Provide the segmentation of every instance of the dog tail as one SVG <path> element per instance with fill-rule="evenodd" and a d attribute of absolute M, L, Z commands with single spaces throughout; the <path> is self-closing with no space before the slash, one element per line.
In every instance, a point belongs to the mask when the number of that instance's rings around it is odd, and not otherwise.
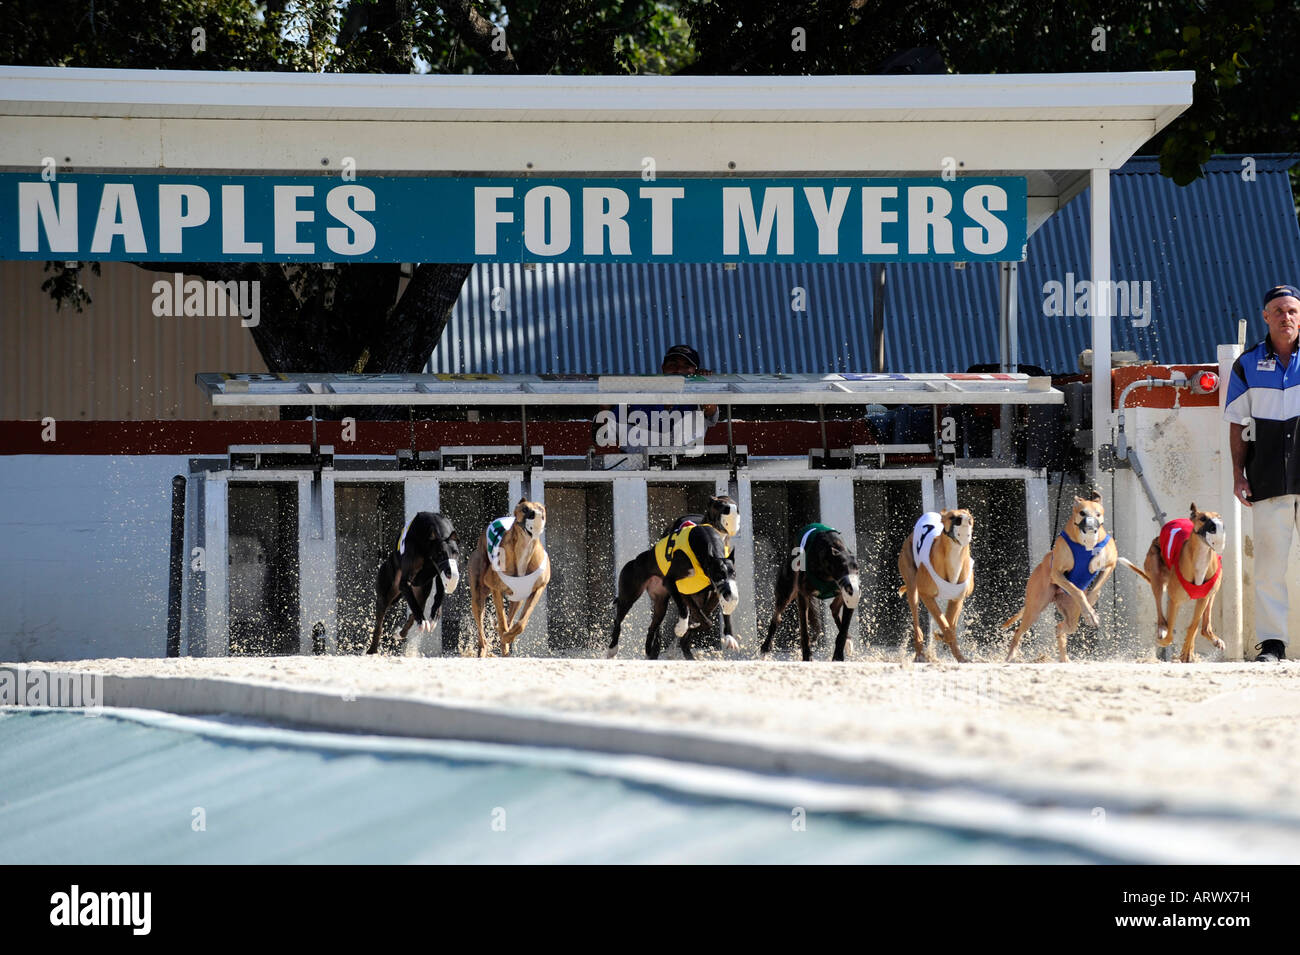
<path fill-rule="evenodd" d="M 1150 583 L 1150 578 L 1146 572 L 1128 559 L 1122 557 L 1118 557 L 1118 563 L 1129 568 L 1144 580 Z"/>
<path fill-rule="evenodd" d="M 1018 622 L 1023 618 L 1026 612 L 1026 607 L 1022 606 L 1019 610 L 1014 613 L 1009 619 L 1002 624 L 1000 630 L 1008 630 L 1013 629 Z"/>

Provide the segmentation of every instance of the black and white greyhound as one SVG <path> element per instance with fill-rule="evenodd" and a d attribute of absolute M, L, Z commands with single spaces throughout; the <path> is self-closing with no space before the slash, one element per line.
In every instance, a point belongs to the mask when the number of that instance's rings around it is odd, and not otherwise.
<path fill-rule="evenodd" d="M 856 557 L 848 548 L 839 532 L 829 528 L 819 529 L 814 525 L 803 530 L 803 537 L 789 556 L 782 560 L 776 577 L 774 613 L 761 649 L 763 655 L 770 654 L 774 635 L 791 600 L 797 598 L 799 615 L 802 657 L 805 662 L 811 660 L 810 631 L 814 599 L 831 599 L 831 614 L 839 628 L 832 660 L 844 661 L 846 646 L 851 652 L 852 646 L 847 634 L 850 620 L 861 597 L 862 590 Z"/>
<path fill-rule="evenodd" d="M 728 557 L 723 535 L 710 524 L 696 524 L 664 538 L 626 564 L 620 572 L 615 607 L 615 616 L 607 657 L 616 656 L 623 619 L 644 592 L 649 591 L 654 609 L 646 643 L 646 654 L 649 659 L 657 659 L 661 651 L 660 629 L 670 595 L 680 615 L 674 631 L 685 659 L 694 659 L 691 652 L 690 613 L 692 608 L 705 622 L 721 604 L 723 616 L 723 645 L 731 650 L 740 648 L 731 630 L 731 616 L 740 600 L 733 559 Z M 660 551 L 668 563 L 666 571 L 660 565 Z"/>
<path fill-rule="evenodd" d="M 385 614 L 398 597 L 405 597 L 411 613 L 400 631 L 399 648 L 403 643 L 412 625 L 417 623 L 424 632 L 433 631 L 445 596 L 454 592 L 459 581 L 459 547 L 457 534 L 450 520 L 442 514 L 422 511 L 413 518 L 399 539 L 395 548 L 379 568 L 376 579 L 376 620 L 372 638 L 367 654 L 378 653 Z M 432 590 L 435 595 L 427 616 L 424 609 Z"/>
<path fill-rule="evenodd" d="M 686 523 L 699 524 L 709 524 L 718 530 L 724 537 L 724 542 L 729 543 L 728 539 L 735 536 L 739 530 L 739 506 L 730 496 L 712 496 L 704 514 L 692 514 L 680 516 L 667 528 L 661 536 L 669 536 L 680 530 Z"/>

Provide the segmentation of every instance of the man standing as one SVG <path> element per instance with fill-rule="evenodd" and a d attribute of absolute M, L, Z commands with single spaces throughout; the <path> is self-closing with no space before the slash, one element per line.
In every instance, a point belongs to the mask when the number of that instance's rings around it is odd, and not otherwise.
<path fill-rule="evenodd" d="M 1255 611 L 1257 661 L 1274 662 L 1284 659 L 1288 641 L 1288 565 L 1293 530 L 1300 528 L 1300 361 L 1295 360 L 1300 332 L 1300 289 L 1282 284 L 1265 293 L 1263 315 L 1270 333 L 1235 361 L 1228 385 L 1225 417 L 1230 423 L 1230 442 L 1234 479 L 1234 495 L 1253 512 Z"/>

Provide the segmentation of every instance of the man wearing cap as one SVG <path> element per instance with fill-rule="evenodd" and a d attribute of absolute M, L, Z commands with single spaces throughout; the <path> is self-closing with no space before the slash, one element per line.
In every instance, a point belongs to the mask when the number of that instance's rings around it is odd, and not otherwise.
<path fill-rule="evenodd" d="M 709 370 L 700 368 L 700 356 L 692 346 L 678 344 L 667 349 L 661 362 L 661 374 L 690 376 L 712 374 Z M 623 450 L 633 456 L 621 460 L 612 465 L 612 469 L 644 467 L 644 462 L 641 458 L 648 449 L 631 441 Z M 670 405 L 631 405 L 624 410 L 629 417 L 639 411 L 648 421 L 662 420 L 662 412 L 676 410 Z M 714 403 L 697 407 L 703 418 L 700 423 L 705 431 L 718 422 L 720 415 L 719 407 Z M 673 446 L 679 440 L 702 441 L 704 434 L 702 429 L 697 435 L 692 427 L 689 432 L 672 436 L 666 443 Z"/>
<path fill-rule="evenodd" d="M 1300 289 L 1281 284 L 1265 292 L 1263 314 L 1269 334 L 1235 361 L 1229 380 L 1224 417 L 1230 422 L 1230 444 L 1233 466 L 1235 497 L 1252 510 L 1255 592 L 1256 661 L 1275 662 L 1285 658 L 1288 641 L 1288 567 L 1293 531 L 1300 529 L 1300 361 L 1295 360 L 1300 332 Z"/>

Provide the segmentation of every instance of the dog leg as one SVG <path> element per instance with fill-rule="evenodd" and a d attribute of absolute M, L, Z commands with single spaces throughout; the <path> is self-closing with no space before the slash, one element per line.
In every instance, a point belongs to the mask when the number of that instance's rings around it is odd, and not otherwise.
<path fill-rule="evenodd" d="M 523 603 L 521 614 L 517 609 L 515 616 L 515 622 L 510 628 L 503 640 L 503 652 L 505 649 L 505 640 L 508 639 L 511 643 L 524 632 L 529 620 L 539 601 L 543 590 L 533 590 Z"/>
<path fill-rule="evenodd" d="M 925 662 L 933 660 L 933 655 L 928 649 L 926 636 L 919 621 L 919 595 L 914 580 L 908 587 L 906 595 L 913 621 L 912 633 L 915 647 L 915 662 Z"/>
<path fill-rule="evenodd" d="M 800 625 L 801 648 L 803 662 L 811 661 L 811 650 L 809 634 L 811 602 L 810 598 L 800 591 L 797 596 Z"/>
<path fill-rule="evenodd" d="M 661 590 L 652 594 L 653 600 L 653 609 L 651 622 L 647 636 L 646 647 L 646 655 L 648 659 L 658 659 L 662 646 L 660 634 L 661 625 L 666 612 L 668 600 L 668 594 L 665 590 Z"/>
<path fill-rule="evenodd" d="M 849 625 L 853 615 L 853 610 L 843 606 L 841 598 L 837 595 L 831 603 L 831 618 L 836 619 L 836 603 L 841 603 L 840 610 L 841 615 L 838 620 L 838 629 L 835 649 L 832 657 L 832 661 L 842 661 L 846 659 L 846 653 L 852 653 L 852 642 L 848 637 Z"/>
<path fill-rule="evenodd" d="M 1181 657 L 1181 662 L 1190 663 L 1194 658 L 1194 646 L 1196 637 L 1201 631 L 1206 609 L 1207 598 L 1198 598 L 1193 606 L 1191 618 L 1185 637 Z"/>
<path fill-rule="evenodd" d="M 1067 651 L 1067 639 L 1077 628 L 1081 613 L 1078 602 L 1065 593 L 1057 601 L 1058 608 L 1062 614 L 1062 619 L 1057 626 L 1058 660 L 1063 663 L 1069 662 Z"/>
<path fill-rule="evenodd" d="M 770 622 L 766 637 L 761 647 L 761 654 L 765 656 L 771 652 L 774 635 L 782 619 L 784 612 L 795 596 L 795 586 L 794 575 L 782 569 L 778 574 L 776 584 L 776 591 L 773 616 Z"/>
<path fill-rule="evenodd" d="M 955 660 L 960 663 L 967 662 L 959 650 L 957 639 L 957 628 L 965 597 L 948 602 L 946 610 L 946 618 L 949 624 L 948 630 L 943 631 L 943 638 L 948 645 Z"/>
<path fill-rule="evenodd" d="M 492 590 L 491 594 L 496 614 L 498 634 L 503 657 L 508 653 L 508 644 L 506 638 L 508 627 L 506 612 L 508 601 L 503 591 Z"/>
<path fill-rule="evenodd" d="M 610 642 L 606 654 L 607 659 L 616 657 L 623 620 L 652 581 L 659 578 L 648 576 L 638 580 L 638 558 L 627 562 L 619 573 L 617 594 L 615 600 L 615 613 Z"/>
<path fill-rule="evenodd" d="M 475 586 L 475 575 L 471 575 L 471 607 L 478 634 L 478 656 L 482 658 L 490 655 L 485 630 L 486 598 L 487 598 L 486 587 L 480 582 Z"/>
<path fill-rule="evenodd" d="M 955 633 L 950 642 L 948 635 L 952 631 L 952 627 L 947 618 L 938 605 L 936 596 L 922 595 L 921 599 L 930 614 L 941 634 L 941 638 L 955 650 Z M 930 663 L 938 661 L 932 650 L 926 654 Z M 959 651 L 955 651 L 954 655 L 959 662 L 961 662 Z"/>
<path fill-rule="evenodd" d="M 1212 630 L 1212 615 L 1213 607 L 1218 590 L 1217 585 L 1205 598 L 1206 604 L 1201 617 L 1201 633 L 1203 637 L 1218 649 L 1227 649 L 1224 643 Z"/>
<path fill-rule="evenodd" d="M 376 620 L 371 641 L 365 653 L 369 655 L 377 653 L 381 639 L 383 623 L 388 609 L 396 598 L 395 594 L 386 598 L 382 595 L 377 598 L 376 607 Z"/>

